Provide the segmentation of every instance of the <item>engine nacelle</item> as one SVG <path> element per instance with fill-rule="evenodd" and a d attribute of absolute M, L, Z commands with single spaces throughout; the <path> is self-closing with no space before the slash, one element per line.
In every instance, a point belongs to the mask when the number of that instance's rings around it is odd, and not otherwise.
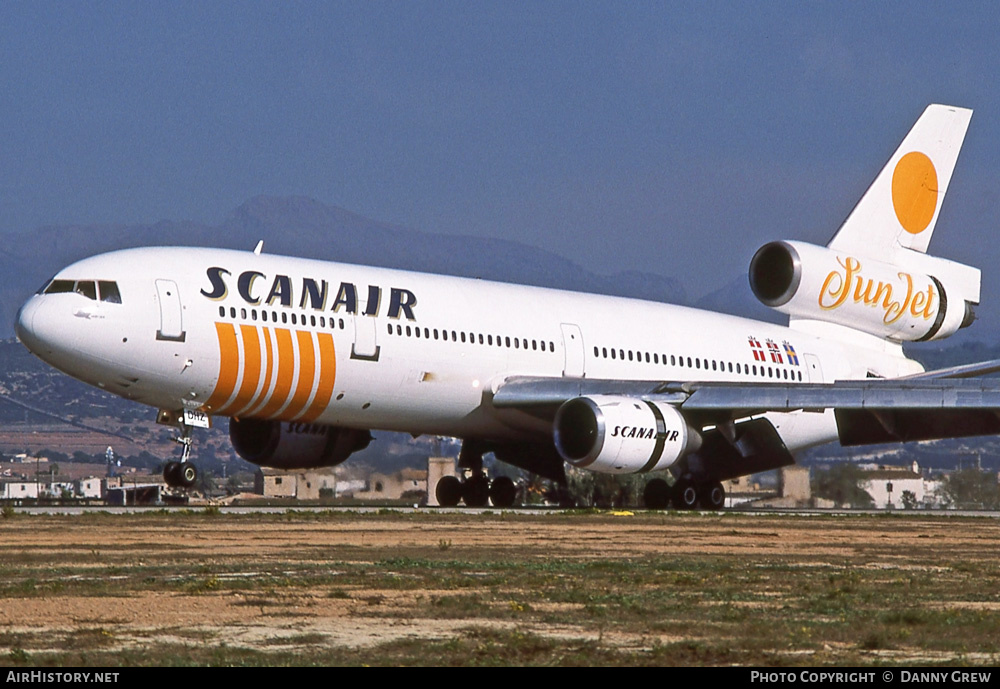
<path fill-rule="evenodd" d="M 979 270 L 941 259 L 913 252 L 905 258 L 912 266 L 901 266 L 805 243 L 780 241 L 767 244 L 760 248 L 751 261 L 749 275 L 751 288 L 761 302 L 795 318 L 827 321 L 896 341 L 923 341 L 944 338 L 971 324 L 975 317 L 972 307 L 979 299 Z M 917 271 L 913 267 L 924 267 L 928 272 Z"/>
<path fill-rule="evenodd" d="M 684 455 L 697 449 L 701 443 L 700 435 L 690 427 L 677 409 L 670 405 L 636 398 L 594 395 L 572 399 L 564 403 L 557 412 L 554 425 L 555 445 L 562 458 L 573 466 L 603 473 L 634 473 L 667 469 Z"/>
<path fill-rule="evenodd" d="M 335 466 L 346 460 L 351 454 L 368 446 L 372 439 L 371 432 L 323 425 L 246 419 L 242 420 L 230 419 L 229 426 L 230 439 L 235 450 L 244 460 L 258 465 L 281 469 L 298 469 Z"/>

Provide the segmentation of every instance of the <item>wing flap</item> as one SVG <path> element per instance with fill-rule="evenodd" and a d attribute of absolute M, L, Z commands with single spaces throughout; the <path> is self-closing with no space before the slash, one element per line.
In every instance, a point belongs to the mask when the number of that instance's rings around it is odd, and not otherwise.
<path fill-rule="evenodd" d="M 1000 434 L 1000 410 L 993 408 L 946 408 L 932 411 L 927 409 L 879 409 L 875 410 L 835 409 L 839 438 L 841 445 L 852 446 L 894 442 L 903 442 Z"/>

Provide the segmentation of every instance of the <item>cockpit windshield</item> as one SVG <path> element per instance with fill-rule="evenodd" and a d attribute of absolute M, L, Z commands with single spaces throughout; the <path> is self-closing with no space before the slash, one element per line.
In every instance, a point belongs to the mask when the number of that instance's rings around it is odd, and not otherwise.
<path fill-rule="evenodd" d="M 97 300 L 97 295 L 96 284 L 92 281 L 77 281 L 75 288 L 76 292 L 92 300 Z"/>
<path fill-rule="evenodd" d="M 40 292 L 45 294 L 64 293 L 74 292 L 74 281 L 68 280 L 53 280 Z"/>
<path fill-rule="evenodd" d="M 110 281 L 98 281 L 101 301 L 118 304 L 121 304 L 121 297 L 116 282 Z"/>
<path fill-rule="evenodd" d="M 45 294 L 68 293 L 77 293 L 91 300 L 99 300 L 108 303 L 121 304 L 121 296 L 116 282 L 110 281 L 78 280 L 52 279 L 40 293 Z"/>

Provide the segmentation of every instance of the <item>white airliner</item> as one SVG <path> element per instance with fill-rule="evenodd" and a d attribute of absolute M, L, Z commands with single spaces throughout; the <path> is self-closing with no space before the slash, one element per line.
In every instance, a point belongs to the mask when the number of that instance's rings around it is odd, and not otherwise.
<path fill-rule="evenodd" d="M 247 461 L 276 468 L 334 466 L 369 443 L 371 429 L 460 437 L 466 479 L 448 478 L 435 487 L 441 504 L 510 505 L 516 491 L 508 479 L 487 480 L 482 471 L 483 454 L 558 481 L 565 481 L 564 463 L 602 473 L 651 472 L 644 496 L 649 507 L 720 508 L 725 498 L 721 480 L 792 464 L 795 451 L 822 443 L 860 444 L 1000 433 L 1000 385 L 974 377 L 1000 369 L 997 361 L 931 373 L 904 355 L 901 343 L 945 338 L 971 323 L 980 297 L 980 270 L 925 254 L 972 114 L 968 109 L 931 104 L 826 248 L 795 241 L 770 242 L 758 251 L 750 264 L 750 285 L 760 301 L 790 316 L 783 326 L 660 303 L 273 255 L 260 252 L 188 248 L 144 248 L 101 254 L 66 267 L 20 309 L 16 329 L 20 341 L 40 358 L 81 381 L 159 409 L 159 421 L 179 426 L 181 461 L 168 463 L 164 476 L 172 486 L 191 486 L 198 472 L 190 461 L 191 429 L 214 416 L 228 417 L 233 447 Z"/>

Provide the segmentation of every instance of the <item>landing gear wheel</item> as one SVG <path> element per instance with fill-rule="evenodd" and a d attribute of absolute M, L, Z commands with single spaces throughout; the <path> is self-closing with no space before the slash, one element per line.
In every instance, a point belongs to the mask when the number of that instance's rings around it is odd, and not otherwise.
<path fill-rule="evenodd" d="M 704 508 L 714 510 L 722 510 L 725 503 L 725 489 L 719 481 L 705 485 L 700 492 L 702 505 Z"/>
<path fill-rule="evenodd" d="M 452 507 L 457 506 L 462 497 L 463 490 L 461 481 L 456 476 L 445 476 L 438 481 L 435 490 L 435 495 L 440 506 L 445 507 Z"/>
<path fill-rule="evenodd" d="M 470 477 L 462 486 L 462 496 L 465 502 L 468 507 L 485 507 L 489 498 L 489 483 L 483 475 Z"/>
<path fill-rule="evenodd" d="M 169 487 L 177 487 L 181 485 L 180 470 L 180 462 L 174 461 L 170 461 L 165 464 L 163 475 L 166 483 Z"/>
<path fill-rule="evenodd" d="M 192 437 L 193 427 L 183 422 L 181 412 L 161 409 L 158 415 L 158 422 L 176 424 L 180 430 L 180 435 L 172 439 L 182 446 L 181 460 L 167 462 L 164 468 L 164 479 L 168 487 L 190 489 L 196 484 L 198 477 L 198 471 L 194 464 L 189 462 L 193 440 Z"/>
<path fill-rule="evenodd" d="M 490 485 L 489 492 L 489 496 L 490 500 L 495 507 L 505 508 L 514 505 L 517 495 L 517 488 L 512 479 L 505 477 L 499 477 L 494 479 Z"/>
<path fill-rule="evenodd" d="M 191 462 L 181 462 L 178 471 L 179 484 L 185 488 L 191 488 L 196 484 L 198 476 L 197 468 Z"/>
<path fill-rule="evenodd" d="M 690 510 L 695 509 L 698 505 L 699 494 L 695 484 L 689 480 L 683 479 L 675 483 L 673 500 L 675 507 L 682 510 Z"/>
<path fill-rule="evenodd" d="M 657 510 L 669 508 L 671 493 L 670 487 L 664 479 L 655 478 L 646 483 L 643 494 L 643 501 L 646 508 Z"/>

